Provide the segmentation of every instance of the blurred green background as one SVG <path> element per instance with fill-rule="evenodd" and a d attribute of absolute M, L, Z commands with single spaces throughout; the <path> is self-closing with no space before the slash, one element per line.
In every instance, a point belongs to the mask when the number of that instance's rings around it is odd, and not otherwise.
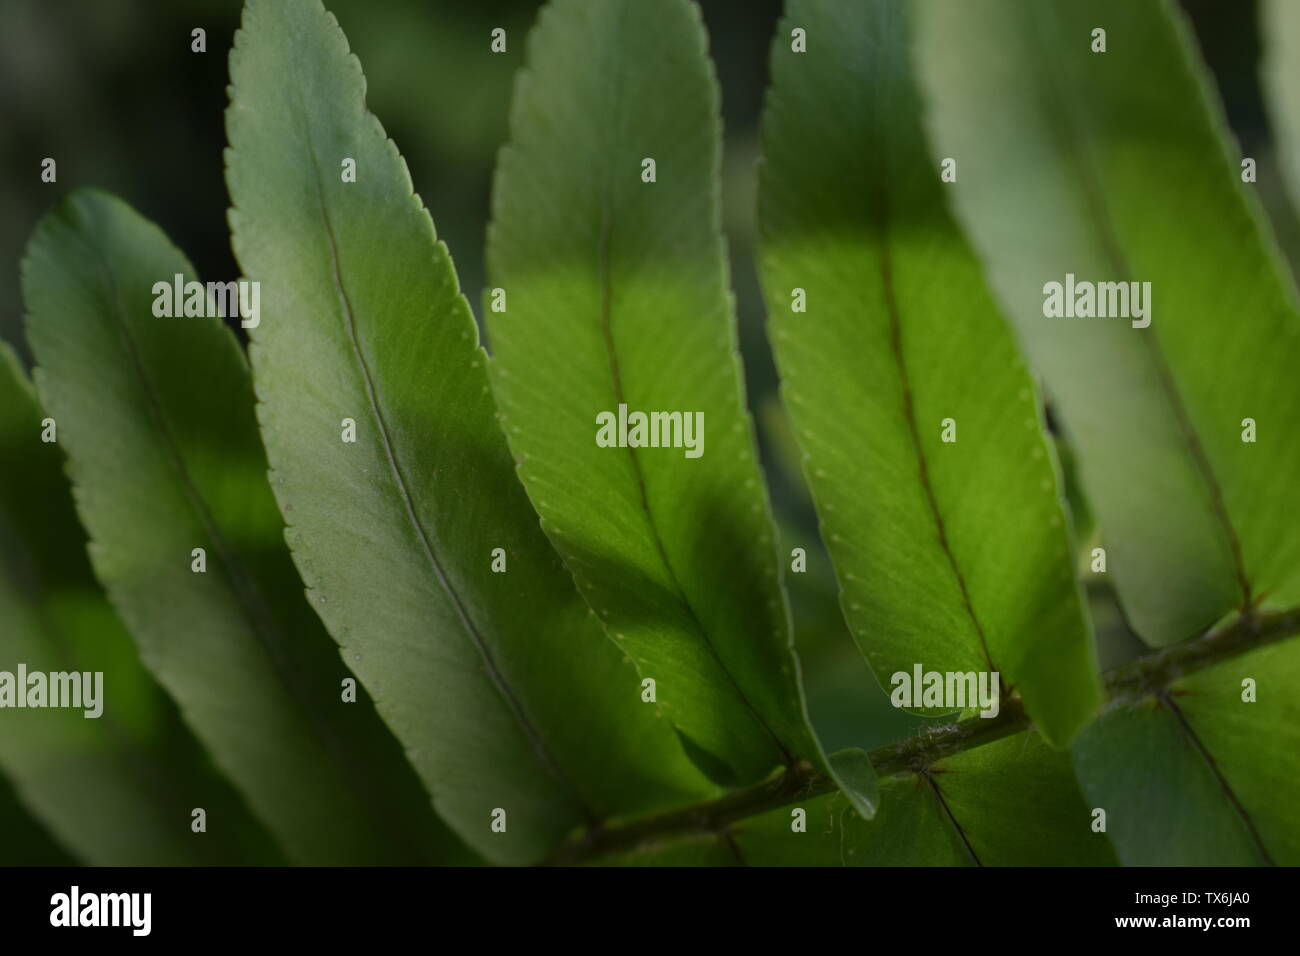
<path fill-rule="evenodd" d="M 31 361 L 22 337 L 17 262 L 36 221 L 59 195 L 79 185 L 97 185 L 115 192 L 163 227 L 209 280 L 238 276 L 228 241 L 222 159 L 228 52 L 239 18 L 240 0 L 0 0 L 0 335 Z M 483 286 L 483 245 L 494 160 L 504 140 L 513 75 L 524 59 L 525 37 L 540 4 L 537 0 L 328 0 L 366 71 L 369 103 L 401 150 L 441 236 L 449 245 L 471 306 L 479 313 Z M 754 265 L 757 138 L 770 40 L 780 13 L 780 0 L 702 0 L 722 90 L 725 127 L 724 212 L 751 407 L 758 421 L 769 481 L 787 548 L 808 548 L 809 573 L 788 576 L 813 717 L 827 748 L 880 745 L 913 729 L 920 720 L 892 709 L 842 626 L 833 577 L 817 538 L 816 524 L 779 405 Z M 1258 81 L 1259 40 L 1254 0 L 1184 0 L 1244 151 L 1259 161 L 1260 190 L 1292 262 L 1300 261 L 1300 231 L 1278 183 Z M 1110 595 L 1091 594 L 1104 667 L 1130 656 L 1136 648 Z M 497 26 L 508 30 L 507 53 L 490 53 L 489 32 Z M 47 156 L 58 160 L 58 183 L 42 184 L 39 164 Z M 191 53 L 191 29 L 207 30 L 207 53 Z M 1087 525 L 1082 504 L 1073 493 L 1077 524 Z M 0 782 L 0 820 L 9 796 Z"/>

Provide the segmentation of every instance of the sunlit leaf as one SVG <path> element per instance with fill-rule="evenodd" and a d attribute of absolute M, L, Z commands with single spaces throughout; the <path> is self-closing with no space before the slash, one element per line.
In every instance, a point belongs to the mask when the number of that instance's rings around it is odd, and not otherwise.
<path fill-rule="evenodd" d="M 547 532 L 610 636 L 634 658 L 643 679 L 655 680 L 658 703 L 702 768 L 720 783 L 751 783 L 779 764 L 828 766 L 805 716 L 767 497 L 756 459 L 752 425 L 744 404 L 725 251 L 720 232 L 718 93 L 698 9 L 686 0 L 658 2 L 556 0 L 538 17 L 511 109 L 511 139 L 499 158 L 487 258 L 491 286 L 486 308 L 493 352 L 493 385 L 520 475 Z M 854 797 L 870 813 L 870 779 Z"/>
<path fill-rule="evenodd" d="M 765 287 L 782 387 L 840 584 L 843 609 L 854 636 L 884 686 L 899 672 L 912 682 L 915 665 L 936 672 L 999 672 L 1002 687 L 1014 686 L 1045 736 L 1058 743 L 1070 740 L 1101 700 L 1096 661 L 1078 584 L 1053 455 L 1043 430 L 1036 390 L 984 284 L 977 261 L 947 211 L 944 182 L 924 150 L 917 97 L 908 69 L 904 6 L 887 1 L 792 0 L 774 42 L 759 196 Z M 805 30 L 810 50 L 800 53 L 791 36 Z"/>

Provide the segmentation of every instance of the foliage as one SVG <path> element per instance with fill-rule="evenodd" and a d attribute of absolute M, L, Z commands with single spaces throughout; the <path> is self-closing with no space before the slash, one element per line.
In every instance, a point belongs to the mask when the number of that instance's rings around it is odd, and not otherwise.
<path fill-rule="evenodd" d="M 261 298 L 247 353 L 216 315 L 158 316 L 155 287 L 197 278 L 159 228 L 106 192 L 73 190 L 37 225 L 21 269 L 36 390 L 11 351 L 0 354 L 0 669 L 104 671 L 107 703 L 102 721 L 71 711 L 1 710 L 0 769 L 49 833 L 4 846 L 10 862 L 355 864 L 932 865 L 1291 863 L 1300 861 L 1300 825 L 1290 807 L 1300 773 L 1300 528 L 1284 516 L 1299 480 L 1300 327 L 1294 291 L 1179 14 L 1161 0 L 790 0 L 773 41 L 757 204 L 761 275 L 783 400 L 827 551 L 773 517 L 745 393 L 722 219 L 720 92 L 693 0 L 551 0 L 531 33 L 497 170 L 487 246 L 486 351 L 451 259 L 394 143 L 367 107 L 361 66 L 321 0 L 249 0 L 231 56 L 226 164 L 233 252 Z M 793 643 L 815 618 L 823 643 L 851 640 L 874 675 L 849 691 L 877 703 L 915 670 L 1000 675 L 993 702 L 910 699 L 855 737 L 875 747 L 824 752 Z M 1045 316 L 1045 282 L 1151 281 L 1152 322 Z M 1092 617 L 1111 590 L 1147 651 L 1102 673 Z M 1284 117 L 1298 85 L 1274 58 L 1268 86 Z M 630 415 L 654 412 L 665 442 L 629 439 Z M 832 567 L 843 620 L 825 612 Z"/>

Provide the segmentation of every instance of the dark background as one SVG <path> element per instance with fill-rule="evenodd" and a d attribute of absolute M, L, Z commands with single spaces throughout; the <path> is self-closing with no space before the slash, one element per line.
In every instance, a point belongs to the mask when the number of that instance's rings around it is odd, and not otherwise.
<path fill-rule="evenodd" d="M 22 339 L 18 265 L 23 246 L 42 213 L 67 189 L 92 184 L 116 192 L 166 231 L 207 279 L 232 279 L 239 274 L 229 247 L 222 159 L 228 52 L 240 16 L 241 0 L 0 0 L 0 335 L 31 361 Z M 366 71 L 369 103 L 406 158 L 418 190 L 454 257 L 467 298 L 478 312 L 483 288 L 483 247 L 495 153 L 504 141 L 513 75 L 524 59 L 525 37 L 540 5 L 539 0 L 327 0 Z M 890 707 L 843 627 L 829 566 L 817 543 L 816 526 L 779 404 L 754 266 L 757 128 L 767 77 L 768 48 L 780 13 L 780 0 L 702 0 L 721 87 L 725 127 L 724 212 L 751 407 L 758 421 L 769 482 L 787 545 L 809 548 L 809 573 L 788 576 L 814 720 L 828 748 L 877 745 L 904 733 L 918 720 Z M 1259 161 L 1259 189 L 1293 263 L 1300 243 L 1290 207 L 1278 186 L 1258 80 L 1259 41 L 1254 0 L 1184 0 L 1244 151 Z M 1133 645 L 1109 595 L 1091 593 L 1104 667 L 1133 652 Z M 491 54 L 488 35 L 495 26 L 507 29 L 508 52 Z M 58 183 L 40 182 L 40 163 L 47 156 L 58 160 Z M 191 53 L 191 29 L 207 30 L 207 53 Z"/>

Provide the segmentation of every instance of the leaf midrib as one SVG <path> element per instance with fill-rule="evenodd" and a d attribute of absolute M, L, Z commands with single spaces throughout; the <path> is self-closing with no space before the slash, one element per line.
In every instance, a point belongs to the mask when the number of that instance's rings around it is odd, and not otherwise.
<path fill-rule="evenodd" d="M 997 669 L 988 646 L 984 630 L 975 611 L 965 576 L 948 539 L 945 522 L 929 474 L 928 461 L 919 433 L 912 396 L 909 374 L 902 344 L 901 314 L 895 293 L 893 282 L 887 178 L 882 165 L 878 193 L 878 205 L 880 221 L 879 254 L 877 258 L 882 282 L 882 292 L 889 318 L 891 351 L 899 377 L 904 415 L 918 470 L 918 475 L 935 527 L 939 543 L 958 586 L 964 608 L 976 632 L 984 658 L 990 671 Z"/>
<path fill-rule="evenodd" d="M 935 771 L 931 768 L 926 768 L 919 773 L 922 778 L 928 786 L 948 823 L 952 826 L 960 840 L 963 847 L 976 867 L 985 866 L 975 851 L 964 829 L 956 817 L 937 782 L 934 778 Z"/>
<path fill-rule="evenodd" d="M 625 449 L 629 455 L 641 510 L 646 521 L 657 555 L 682 606 L 686 611 L 692 626 L 704 646 L 733 691 L 757 724 L 768 734 L 786 765 L 793 765 L 795 758 L 754 706 L 720 656 L 710 635 L 697 614 L 670 561 L 648 499 L 648 492 L 643 471 L 634 447 L 629 444 Z M 608 262 L 610 234 L 608 205 L 603 205 L 600 235 L 598 246 L 598 272 L 601 291 L 601 310 L 599 322 L 609 361 L 611 386 L 616 404 L 625 403 L 617 350 L 613 339 L 610 302 L 611 290 Z"/>
<path fill-rule="evenodd" d="M 881 282 L 881 293 L 888 318 L 890 353 L 898 375 L 903 411 L 910 446 L 914 454 L 918 477 L 942 552 L 958 587 L 964 609 L 976 633 L 982 654 L 989 669 L 996 670 L 983 627 L 976 613 L 964 573 L 948 538 L 945 521 L 929 474 L 929 466 L 916 419 L 912 390 L 902 339 L 902 317 L 894 286 L 890 240 L 891 222 L 889 195 L 888 154 L 882 149 L 874 154 L 877 160 L 874 166 L 876 220 L 878 235 L 876 255 L 871 257 L 875 262 Z M 889 83 L 905 65 L 890 63 L 880 50 L 865 42 L 870 36 L 865 30 L 854 34 L 858 49 L 850 63 L 859 87 L 868 90 L 867 96 L 884 98 L 892 90 Z M 871 190 L 873 174 L 869 165 L 861 170 L 864 190 Z M 878 134 L 869 138 L 877 144 L 891 141 L 887 134 Z M 869 100 L 862 103 L 862 112 L 868 113 Z M 882 111 L 874 113 L 879 124 Z M 874 76 L 868 64 L 875 65 Z M 770 177 L 775 171 L 769 170 L 765 174 Z M 794 108 L 786 102 L 786 110 Z"/>
<path fill-rule="evenodd" d="M 984 659 L 990 672 L 996 670 L 983 627 L 976 612 L 965 575 L 948 538 L 946 524 L 930 475 L 928 457 L 921 439 L 914 404 L 909 370 L 903 344 L 902 316 L 894 285 L 891 239 L 892 218 L 889 198 L 891 145 L 876 151 L 874 167 L 878 238 L 876 260 L 880 276 L 882 295 L 888 316 L 890 349 L 899 379 L 904 418 L 916 463 L 918 476 L 936 532 L 939 544 L 958 587 L 964 609 L 976 633 Z M 875 64 L 877 74 L 873 77 L 863 68 L 860 83 L 868 89 L 868 96 L 878 98 L 872 113 L 878 128 L 871 138 L 874 143 L 893 144 L 892 136 L 879 128 L 885 116 L 881 101 L 891 94 L 898 95 L 893 85 L 908 68 L 906 61 L 893 63 L 878 50 L 863 49 L 857 62 Z M 869 176 L 873 166 L 868 166 L 864 173 Z"/>
<path fill-rule="evenodd" d="M 1170 711 L 1179 727 L 1205 764 L 1218 784 L 1224 796 L 1246 828 L 1257 851 L 1267 865 L 1275 865 L 1266 845 L 1251 816 L 1220 769 L 1216 760 L 1207 746 L 1193 728 L 1185 715 L 1174 699 L 1174 693 L 1166 689 L 1156 695 L 1156 700 Z"/>

